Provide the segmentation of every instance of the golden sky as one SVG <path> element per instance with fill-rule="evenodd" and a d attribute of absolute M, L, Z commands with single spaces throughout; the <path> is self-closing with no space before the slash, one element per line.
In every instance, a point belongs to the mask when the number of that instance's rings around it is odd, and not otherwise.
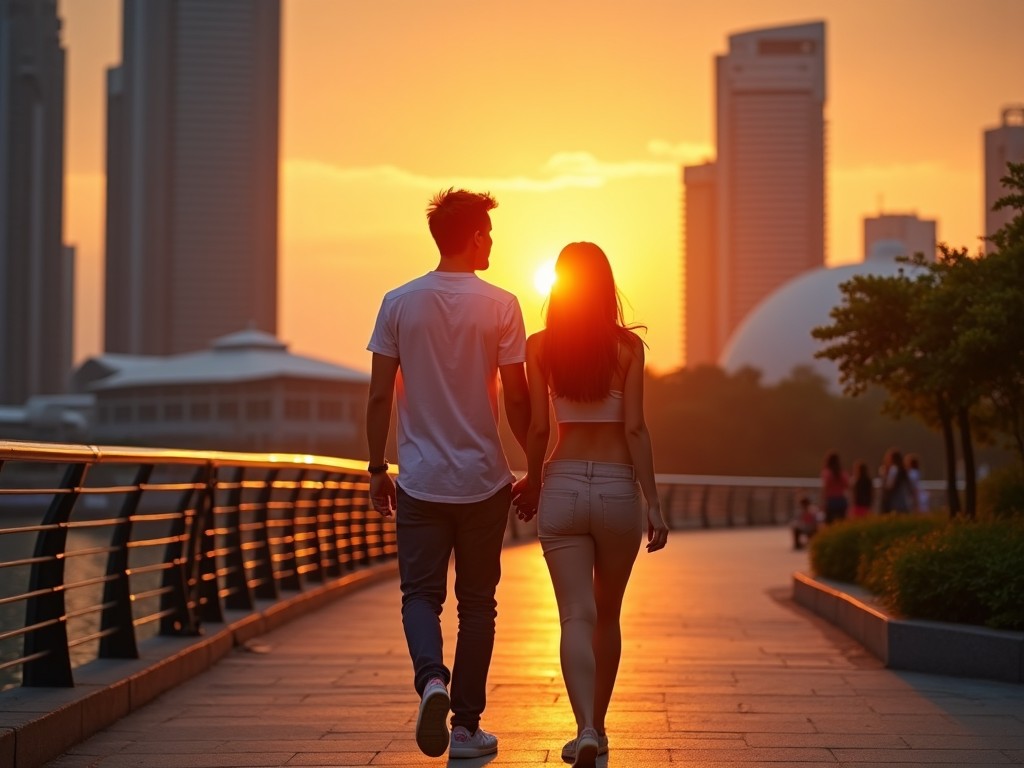
<path fill-rule="evenodd" d="M 423 209 L 432 192 L 452 185 L 493 192 L 501 204 L 492 214 L 495 244 L 487 279 L 519 294 L 529 332 L 542 327 L 542 297 L 534 286 L 534 273 L 571 240 L 591 240 L 605 248 L 627 302 L 627 320 L 648 324 L 649 363 L 658 372 L 678 368 L 682 362 L 681 165 L 714 158 L 713 56 L 727 50 L 727 35 L 757 27 L 822 20 L 827 22 L 827 255 L 830 264 L 861 260 L 864 215 L 911 212 L 938 221 L 939 240 L 974 250 L 983 225 L 982 131 L 997 124 L 1003 105 L 1024 103 L 1024 0 L 718 0 L 712 3 L 674 0 L 283 0 L 282 44 L 279 334 L 293 351 L 368 370 L 366 345 L 383 292 L 436 266 L 437 253 L 426 227 Z M 105 68 L 120 62 L 121 0 L 60 0 L 67 64 L 65 241 L 78 246 L 75 362 L 102 350 Z"/>

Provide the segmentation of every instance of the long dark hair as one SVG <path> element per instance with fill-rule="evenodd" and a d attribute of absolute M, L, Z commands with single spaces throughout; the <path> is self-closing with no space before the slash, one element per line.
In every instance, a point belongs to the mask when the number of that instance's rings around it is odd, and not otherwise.
<path fill-rule="evenodd" d="M 838 480 L 841 476 L 842 470 L 840 459 L 838 453 L 834 452 L 831 452 L 826 455 L 825 464 L 826 468 L 831 472 L 832 476 Z"/>
<path fill-rule="evenodd" d="M 903 458 L 902 453 L 896 449 L 890 449 L 887 458 L 887 467 L 892 466 L 896 467 L 897 472 L 893 487 L 893 489 L 904 483 L 909 481 L 909 476 Z M 882 478 L 884 482 L 888 478 Z"/>
<path fill-rule="evenodd" d="M 618 344 L 633 342 L 632 330 L 645 327 L 638 325 L 626 326 L 623 319 L 621 301 L 607 256 L 596 244 L 578 241 L 563 248 L 555 264 L 556 279 L 548 300 L 544 349 L 544 362 L 553 394 L 573 400 L 588 402 L 602 399 L 608 395 L 614 373 L 618 368 Z"/>

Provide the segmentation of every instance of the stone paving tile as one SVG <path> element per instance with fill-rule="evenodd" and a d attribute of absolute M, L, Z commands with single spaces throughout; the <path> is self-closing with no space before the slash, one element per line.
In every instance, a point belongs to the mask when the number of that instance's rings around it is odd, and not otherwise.
<path fill-rule="evenodd" d="M 294 756 L 294 752 L 256 754 L 248 753 L 225 754 L 118 754 L 106 758 L 95 764 L 104 768 L 273 768 L 286 765 Z"/>
<path fill-rule="evenodd" d="M 697 749 L 693 750 L 675 749 L 668 750 L 672 763 L 695 764 L 702 764 L 704 760 L 712 760 L 726 764 L 741 765 L 752 762 L 762 762 L 788 765 L 815 761 L 827 763 L 834 760 L 832 753 L 826 748 L 768 748 L 750 747 L 745 749 L 727 750 L 715 750 Z"/>
<path fill-rule="evenodd" d="M 902 737 L 911 748 L 920 749 L 934 748 L 965 749 L 993 749 L 1007 751 L 1018 750 L 1024 752 L 1024 735 L 939 735 L 932 734 L 926 735 L 910 734 Z"/>
<path fill-rule="evenodd" d="M 993 764 L 1012 764 L 1011 760 L 998 750 L 925 749 L 915 750 L 874 750 L 870 749 L 860 750 L 834 749 L 833 752 L 840 761 L 886 763 L 894 759 L 908 764 L 927 765 L 947 764 L 956 765 L 973 765 L 978 762 Z"/>
<path fill-rule="evenodd" d="M 790 572 L 806 568 L 806 554 L 787 549 L 784 530 L 739 530 L 675 533 L 664 553 L 640 554 L 623 610 L 623 659 L 608 721 L 612 753 L 598 762 L 599 768 L 642 768 L 677 764 L 704 768 L 773 766 L 873 768 L 887 766 L 1024 764 L 1024 686 L 889 671 L 846 635 L 788 601 Z M 492 759 L 449 761 L 419 754 L 412 735 L 417 706 L 400 618 L 400 597 L 395 582 L 377 584 L 257 639 L 259 653 L 238 648 L 215 667 L 163 696 L 52 762 L 51 768 L 271 768 L 306 765 L 355 766 L 377 765 L 479 767 L 486 765 L 561 765 L 560 746 L 576 732 L 558 665 L 558 621 L 551 588 L 538 546 L 533 544 L 506 550 L 499 594 L 498 630 L 483 726 L 500 735 L 500 752 Z M 449 659 L 455 644 L 453 599 L 441 619 Z"/>
<path fill-rule="evenodd" d="M 833 749 L 839 748 L 862 749 L 870 748 L 895 750 L 909 748 L 910 744 L 905 737 L 889 734 L 829 733 L 787 734 L 764 733 L 747 733 L 744 737 L 745 743 L 752 747 L 819 747 Z"/>

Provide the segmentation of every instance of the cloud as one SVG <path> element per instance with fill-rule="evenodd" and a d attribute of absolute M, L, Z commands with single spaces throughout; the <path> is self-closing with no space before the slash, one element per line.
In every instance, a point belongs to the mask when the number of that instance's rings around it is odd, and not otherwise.
<path fill-rule="evenodd" d="M 595 174 L 564 172 L 549 177 L 511 176 L 446 176 L 442 178 L 420 174 L 391 165 L 352 167 L 340 167 L 325 162 L 301 160 L 285 160 L 285 172 L 299 178 L 337 184 L 352 184 L 387 186 L 398 186 L 418 189 L 433 190 L 450 186 L 501 191 L 544 191 L 576 187 L 587 187 L 600 186 L 605 180 Z"/>
<path fill-rule="evenodd" d="M 331 184 L 353 184 L 433 190 L 449 186 L 499 191 L 541 192 L 574 188 L 597 188 L 610 181 L 662 177 L 677 177 L 682 162 L 696 162 L 709 155 L 709 147 L 698 144 L 673 144 L 659 140 L 652 140 L 646 149 L 657 159 L 630 159 L 622 161 L 605 161 L 586 151 L 567 151 L 554 154 L 531 175 L 499 176 L 446 176 L 442 178 L 421 174 L 389 164 L 345 167 L 315 160 L 293 159 L 284 161 L 285 173 L 294 179 Z"/>
<path fill-rule="evenodd" d="M 690 165 L 710 161 L 715 155 L 714 149 L 710 144 L 690 142 L 683 142 L 673 143 L 663 140 L 655 139 L 648 142 L 647 148 L 650 153 L 657 157 L 665 157 L 675 161 L 676 165 Z"/>

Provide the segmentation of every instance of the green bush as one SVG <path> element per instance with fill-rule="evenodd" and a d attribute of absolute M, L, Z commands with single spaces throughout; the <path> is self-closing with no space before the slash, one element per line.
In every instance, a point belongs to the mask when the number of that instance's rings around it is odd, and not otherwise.
<path fill-rule="evenodd" d="M 815 574 L 825 578 L 851 583 L 862 583 L 871 570 L 872 564 L 894 544 L 906 538 L 925 534 L 943 523 L 940 517 L 913 515 L 883 515 L 835 523 L 819 531 L 812 539 L 809 550 L 811 567 Z"/>
<path fill-rule="evenodd" d="M 867 579 L 870 588 L 892 610 L 905 616 L 941 621 L 978 624 L 1004 629 L 1024 630 L 1024 519 L 973 522 L 953 521 L 923 536 L 907 538 L 891 547 L 872 567 Z"/>
<path fill-rule="evenodd" d="M 1018 463 L 996 469 L 978 483 L 978 496 L 977 503 L 978 517 L 982 519 L 997 519 L 1013 517 L 1024 517 L 1024 471 Z"/>

